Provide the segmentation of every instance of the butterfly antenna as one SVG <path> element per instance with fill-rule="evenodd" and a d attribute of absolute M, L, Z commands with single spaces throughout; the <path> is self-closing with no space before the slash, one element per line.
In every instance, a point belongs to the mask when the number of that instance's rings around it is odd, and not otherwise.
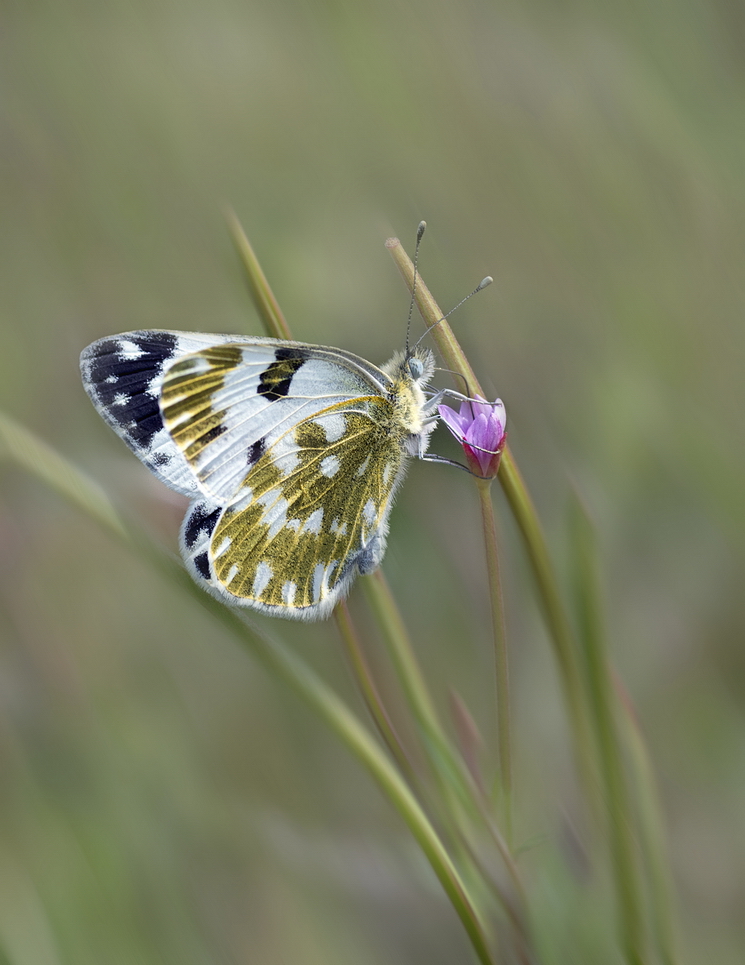
<path fill-rule="evenodd" d="M 435 327 L 445 320 L 466 302 L 471 297 L 487 287 L 493 282 L 492 276 L 485 276 L 476 288 L 463 298 L 443 316 L 427 328 L 427 329 L 417 341 L 412 350 L 416 348 L 419 344 L 432 330 Z"/>
<path fill-rule="evenodd" d="M 417 227 L 416 242 L 413 265 L 414 271 L 410 305 L 408 314 L 406 336 L 406 356 L 408 357 L 410 353 L 409 345 L 410 331 L 413 312 L 418 274 L 418 259 L 420 244 L 427 226 L 425 221 L 421 221 Z"/>

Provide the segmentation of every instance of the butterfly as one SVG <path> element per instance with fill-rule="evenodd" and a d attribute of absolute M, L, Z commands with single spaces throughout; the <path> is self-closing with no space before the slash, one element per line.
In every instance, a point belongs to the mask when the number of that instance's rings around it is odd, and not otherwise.
<path fill-rule="evenodd" d="M 356 575 L 374 572 L 384 556 L 392 503 L 411 457 L 425 458 L 441 392 L 429 399 L 424 391 L 435 370 L 433 354 L 420 346 L 398 353 L 381 368 L 343 349 L 268 338 L 152 330 L 131 332 L 93 342 L 81 355 L 82 383 L 98 412 L 139 458 L 164 483 L 193 500 L 180 529 L 180 547 L 188 570 L 198 584 L 229 605 L 247 607 L 272 616 L 311 620 L 324 619 L 347 592 Z"/>

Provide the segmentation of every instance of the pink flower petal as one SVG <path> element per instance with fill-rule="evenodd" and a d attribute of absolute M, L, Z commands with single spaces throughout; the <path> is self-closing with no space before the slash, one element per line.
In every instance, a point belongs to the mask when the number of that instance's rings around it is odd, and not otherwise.
<path fill-rule="evenodd" d="M 484 477 L 497 473 L 505 432 L 506 418 L 503 403 L 498 399 L 493 403 L 489 403 L 478 395 L 475 399 L 462 401 L 459 413 L 444 405 L 438 407 L 439 414 L 453 435 L 458 439 L 472 464 L 475 462 Z"/>

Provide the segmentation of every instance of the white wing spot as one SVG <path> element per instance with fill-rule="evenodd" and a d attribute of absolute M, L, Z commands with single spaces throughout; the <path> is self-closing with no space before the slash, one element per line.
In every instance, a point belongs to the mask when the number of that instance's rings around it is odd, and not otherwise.
<path fill-rule="evenodd" d="M 337 455 L 329 455 L 322 460 L 320 466 L 320 470 L 323 475 L 328 478 L 333 478 L 339 470 L 340 466 L 340 461 Z"/>
<path fill-rule="evenodd" d="M 252 589 L 252 596 L 257 599 L 260 598 L 273 576 L 273 571 L 271 565 L 265 561 L 261 561 L 257 566 Z"/>
<path fill-rule="evenodd" d="M 394 468 L 393 463 L 387 463 L 384 470 L 383 475 L 383 482 L 384 486 L 387 486 L 392 472 Z"/>
<path fill-rule="evenodd" d="M 221 556 L 231 545 L 232 541 L 230 537 L 224 537 L 221 543 L 214 551 L 214 558 Z"/>
<path fill-rule="evenodd" d="M 371 456 L 368 454 L 363 462 L 357 470 L 356 475 L 359 477 L 363 476 L 367 470 L 369 465 Z"/>
<path fill-rule="evenodd" d="M 322 428 L 325 431 L 327 442 L 332 443 L 337 441 L 343 437 L 346 432 L 346 419 L 342 414 L 336 413 L 335 414 L 324 416 L 316 420 L 315 424 Z"/>
<path fill-rule="evenodd" d="M 345 535 L 347 531 L 347 522 L 340 523 L 340 519 L 336 518 L 332 522 L 330 526 L 330 532 L 333 534 L 337 534 L 341 536 Z"/>
<path fill-rule="evenodd" d="M 326 569 L 325 574 L 323 588 L 323 596 L 327 595 L 329 591 L 328 588 L 328 583 L 332 576 L 334 571 L 338 566 L 338 560 L 333 560 Z"/>
<path fill-rule="evenodd" d="M 377 515 L 377 510 L 375 504 L 372 500 L 368 500 L 363 509 L 363 517 L 368 526 L 372 525 Z"/>
<path fill-rule="evenodd" d="M 192 413 L 188 411 L 184 411 L 176 418 L 171 421 L 168 425 L 169 432 L 181 425 L 188 422 L 193 419 Z"/>
<path fill-rule="evenodd" d="M 286 527 L 297 532 L 301 526 L 301 521 L 298 519 L 291 519 L 286 523 Z"/>
<path fill-rule="evenodd" d="M 122 340 L 119 344 L 119 351 L 118 353 L 121 359 L 136 359 L 145 354 L 144 350 L 137 344 L 129 340 Z"/>
<path fill-rule="evenodd" d="M 303 527 L 302 532 L 308 532 L 317 535 L 320 533 L 324 514 L 324 510 L 321 507 L 310 514 Z"/>
<path fill-rule="evenodd" d="M 284 498 L 280 498 L 276 502 L 267 512 L 263 518 L 262 522 L 269 524 L 269 529 L 265 537 L 270 540 L 274 539 L 287 523 L 287 509 L 289 505 L 288 501 Z"/>
<path fill-rule="evenodd" d="M 240 567 L 235 563 L 231 565 L 226 577 L 225 584 L 227 586 L 233 581 L 240 571 Z"/>
<path fill-rule="evenodd" d="M 201 356 L 195 356 L 187 360 L 185 360 L 181 363 L 182 373 L 190 375 L 204 374 L 210 371 L 212 367 L 209 360 Z"/>
<path fill-rule="evenodd" d="M 300 459 L 296 450 L 281 452 L 277 452 L 272 464 L 284 477 L 293 472 L 300 464 Z"/>
<path fill-rule="evenodd" d="M 284 583 L 282 590 L 282 601 L 289 607 L 293 607 L 294 599 L 297 589 L 297 584 L 291 580 Z"/>
<path fill-rule="evenodd" d="M 248 507 L 253 500 L 253 491 L 251 487 L 242 487 L 237 492 L 231 503 L 231 509 L 236 512 L 238 512 Z"/>
<path fill-rule="evenodd" d="M 329 588 L 328 584 L 333 572 L 338 565 L 338 561 L 334 560 L 328 566 L 323 569 L 319 594 L 321 599 L 325 599 L 329 593 Z M 314 571 L 314 593 L 315 589 L 316 571 Z"/>
<path fill-rule="evenodd" d="M 315 603 L 319 602 L 324 591 L 325 587 L 326 577 L 325 568 L 323 563 L 317 563 L 314 569 L 313 578 L 313 599 Z"/>
<path fill-rule="evenodd" d="M 131 398 L 129 395 L 122 393 L 117 393 L 114 398 L 113 404 L 119 406 L 125 406 L 130 402 Z"/>
<path fill-rule="evenodd" d="M 118 381 L 118 377 L 116 375 L 112 374 L 105 379 L 106 384 L 114 384 Z"/>

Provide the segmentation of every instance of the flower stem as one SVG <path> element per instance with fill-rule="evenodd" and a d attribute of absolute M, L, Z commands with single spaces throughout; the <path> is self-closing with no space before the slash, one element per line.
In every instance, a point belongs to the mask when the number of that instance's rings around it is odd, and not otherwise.
<path fill-rule="evenodd" d="M 533 573 L 558 665 L 574 739 L 576 760 L 589 799 L 597 814 L 598 806 L 592 737 L 589 731 L 582 677 L 577 661 L 576 648 L 568 619 L 562 603 L 545 541 L 535 509 L 510 452 L 509 446 L 505 446 L 501 460 L 498 478 L 520 530 Z M 448 368 L 462 376 L 470 394 L 484 395 L 473 370 L 443 314 L 420 275 L 415 286 L 417 305 Z M 390 238 L 386 244 L 409 289 L 413 288 L 414 266 L 397 238 Z"/>
<path fill-rule="evenodd" d="M 444 771 L 451 780 L 459 773 L 453 752 L 440 725 L 402 617 L 382 571 L 378 569 L 371 580 L 362 580 L 393 660 L 402 687 L 421 730 L 428 753 L 439 775 Z M 371 676 L 358 642 L 359 638 L 348 610 L 340 611 L 338 606 L 334 614 L 356 682 L 385 741 L 404 773 L 411 774 L 411 769 L 400 741 L 394 731 Z M 291 339 L 292 333 L 252 247 L 236 215 L 229 209 L 226 214 L 229 230 L 244 267 L 255 306 L 265 330 L 273 337 Z"/>
<path fill-rule="evenodd" d="M 296 691 L 325 721 L 374 778 L 401 816 L 425 855 L 460 919 L 481 965 L 494 965 L 483 924 L 465 885 L 437 833 L 406 783 L 363 725 L 334 692 L 298 657 L 276 639 L 246 624 L 239 615 L 195 588 L 190 577 L 178 563 L 167 557 L 162 560 L 170 574 L 221 622 L 237 636 L 269 670 Z"/>
<path fill-rule="evenodd" d="M 631 770 L 631 784 L 634 788 L 638 812 L 640 854 L 649 882 L 647 909 L 652 933 L 661 965 L 676 965 L 678 959 L 676 951 L 676 940 L 672 906 L 672 888 L 666 852 L 665 835 L 660 815 L 660 806 L 656 784 L 648 752 L 635 715 L 625 692 L 616 681 L 618 700 L 622 713 L 623 736 Z"/>
<path fill-rule="evenodd" d="M 280 339 L 288 340 L 292 339 L 290 329 L 245 232 L 235 213 L 229 207 L 224 213 L 232 239 L 243 264 L 252 298 L 264 326 L 270 336 Z"/>
<path fill-rule="evenodd" d="M 153 567 L 184 590 L 248 648 L 269 671 L 301 696 L 325 721 L 374 778 L 401 816 L 424 853 L 462 922 L 481 965 L 495 965 L 482 923 L 473 900 L 434 828 L 399 773 L 364 726 L 338 696 L 295 654 L 278 640 L 250 624 L 239 614 L 199 589 L 179 561 L 139 529 L 125 525 L 99 487 L 62 456 L 19 424 L 0 412 L 0 457 L 7 456 L 35 474 L 94 518 L 150 562 Z"/>
<path fill-rule="evenodd" d="M 501 794 L 504 830 L 508 842 L 512 841 L 512 767 L 509 665 L 500 574 L 496 525 L 491 490 L 491 479 L 476 481 L 483 523 L 490 601 L 491 605 L 497 703 L 497 733 L 501 782 Z"/>
<path fill-rule="evenodd" d="M 598 780 L 594 757 L 593 739 L 590 731 L 582 673 L 577 658 L 577 650 L 569 620 L 563 604 L 543 533 L 533 504 L 509 448 L 504 449 L 498 478 L 522 537 L 537 587 L 545 619 L 551 637 L 564 691 L 565 700 L 574 738 L 577 764 L 593 811 L 597 816 L 601 808 L 598 796 Z"/>
<path fill-rule="evenodd" d="M 423 739 L 425 750 L 443 789 L 450 794 L 457 789 L 459 798 L 463 798 L 464 791 L 462 770 L 451 745 L 441 726 L 432 700 L 415 654 L 411 640 L 388 583 L 380 568 L 375 573 L 361 579 L 363 591 L 380 627 L 399 681 Z"/>
<path fill-rule="evenodd" d="M 356 630 L 352 622 L 346 602 L 342 602 L 334 611 L 334 618 L 350 664 L 352 673 L 370 714 L 384 742 L 411 786 L 416 785 L 416 776 L 410 759 L 395 729 L 378 691 Z"/>
<path fill-rule="evenodd" d="M 439 723 L 397 606 L 380 570 L 373 577 L 379 591 L 373 594 L 374 608 L 394 659 L 400 679 L 415 716 L 421 726 L 429 756 L 440 766 L 435 768 L 438 777 L 447 772 L 446 779 L 439 784 L 447 791 L 462 787 L 458 765 Z M 392 726 L 373 681 L 349 613 L 343 604 L 333 612 L 357 684 L 380 733 L 404 775 L 415 785 L 415 777 L 406 753 Z M 252 297 L 264 327 L 271 336 L 283 339 L 292 339 L 290 329 L 239 220 L 231 210 L 226 215 L 230 232 L 246 272 Z M 452 901 L 459 911 L 481 961 L 488 961 L 481 956 L 488 953 L 482 932 L 477 933 L 473 930 L 478 922 L 473 902 L 464 910 L 462 898 L 466 893 L 461 881 L 455 886 L 451 877 L 437 873 Z M 444 857 L 451 861 L 440 840 L 431 830 Z M 426 852 L 425 841 L 412 830 Z M 452 874 L 457 873 L 451 862 Z M 411 795 L 407 785 L 401 785 Z"/>
<path fill-rule="evenodd" d="M 580 641 L 583 646 L 587 678 L 588 701 L 597 741 L 599 770 L 603 784 L 607 821 L 607 834 L 616 894 L 619 938 L 628 965 L 642 965 L 645 960 L 643 927 L 635 843 L 630 822 L 632 813 L 627 782 L 622 760 L 618 723 L 618 707 L 607 657 L 591 525 L 586 515 L 577 502 L 573 516 L 573 529 L 575 557 L 575 585 Z"/>

